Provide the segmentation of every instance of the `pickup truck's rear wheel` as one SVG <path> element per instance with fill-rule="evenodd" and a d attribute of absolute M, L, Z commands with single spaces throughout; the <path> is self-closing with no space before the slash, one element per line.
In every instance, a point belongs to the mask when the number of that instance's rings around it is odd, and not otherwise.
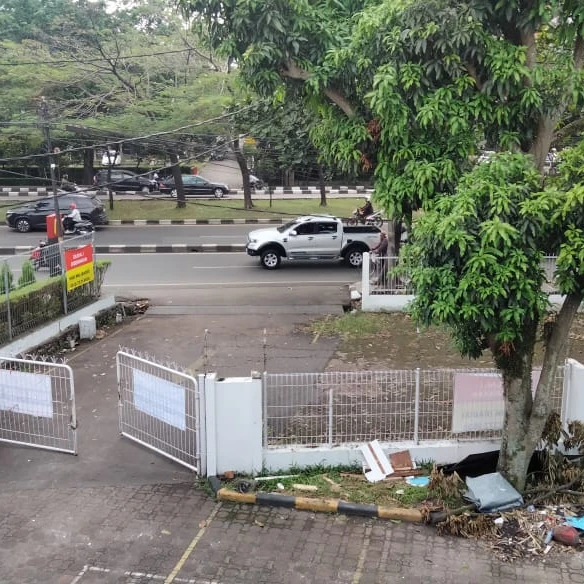
<path fill-rule="evenodd" d="M 281 258 L 280 253 L 275 249 L 271 248 L 265 250 L 261 253 L 260 260 L 261 265 L 266 269 L 271 270 L 276 269 L 280 266 Z"/>
<path fill-rule="evenodd" d="M 346 252 L 344 258 L 346 262 L 350 267 L 357 268 L 361 268 L 363 263 L 363 250 L 356 248 L 352 248 Z"/>

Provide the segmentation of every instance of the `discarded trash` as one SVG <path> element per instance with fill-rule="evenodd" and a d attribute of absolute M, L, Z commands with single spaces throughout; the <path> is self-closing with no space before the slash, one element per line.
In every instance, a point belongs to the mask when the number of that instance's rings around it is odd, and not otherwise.
<path fill-rule="evenodd" d="M 289 475 L 280 475 L 274 476 L 256 477 L 254 480 L 257 482 L 267 481 L 272 480 L 283 479 L 294 478 L 300 476 L 297 474 L 293 474 Z"/>
<path fill-rule="evenodd" d="M 365 472 L 365 476 L 368 481 L 373 483 L 380 481 L 393 472 L 393 468 L 387 457 L 383 451 L 378 440 L 375 440 L 362 446 L 361 449 L 370 470 Z"/>
<path fill-rule="evenodd" d="M 566 519 L 566 523 L 571 526 L 581 531 L 584 531 L 584 517 L 567 517 Z"/>
<path fill-rule="evenodd" d="M 522 496 L 513 487 L 499 472 L 483 475 L 475 478 L 467 477 L 466 482 L 469 491 L 463 497 L 475 505 L 480 512 L 488 513 L 508 510 L 519 506 L 523 504 Z"/>
<path fill-rule="evenodd" d="M 546 536 L 544 540 L 544 544 L 548 544 L 552 541 L 553 535 L 553 530 L 549 530 L 546 535 Z"/>
<path fill-rule="evenodd" d="M 285 490 L 285 488 L 283 484 L 281 483 L 277 483 L 277 489 L 283 491 L 281 490 Z"/>
<path fill-rule="evenodd" d="M 325 475 L 322 476 L 322 477 L 324 481 L 328 483 L 330 486 L 330 490 L 333 492 L 337 493 L 341 491 L 341 485 L 340 485 Z"/>
<path fill-rule="evenodd" d="M 403 490 L 405 489 L 397 489 L 395 492 L 396 495 L 403 495 L 405 491 Z"/>
<path fill-rule="evenodd" d="M 499 517 L 494 520 L 495 525 L 500 526 L 502 526 L 505 520 L 503 517 Z"/>
<path fill-rule="evenodd" d="M 529 505 L 526 510 L 531 513 L 535 512 L 535 507 L 533 505 Z"/>
<path fill-rule="evenodd" d="M 574 527 L 566 525 L 562 525 L 553 528 L 553 538 L 554 540 L 569 546 L 575 546 L 579 545 L 580 541 L 578 532 Z"/>
<path fill-rule="evenodd" d="M 405 479 L 407 484 L 411 486 L 420 487 L 427 487 L 429 484 L 430 478 L 427 476 L 414 477 L 412 476 L 413 477 L 408 477 Z"/>
<path fill-rule="evenodd" d="M 296 484 L 292 484 L 293 489 L 306 492 L 314 492 L 318 491 L 318 487 L 314 485 Z"/>
<path fill-rule="evenodd" d="M 391 465 L 395 471 L 401 471 L 413 469 L 416 467 L 412 461 L 410 453 L 408 450 L 393 453 L 389 455 L 389 460 Z"/>

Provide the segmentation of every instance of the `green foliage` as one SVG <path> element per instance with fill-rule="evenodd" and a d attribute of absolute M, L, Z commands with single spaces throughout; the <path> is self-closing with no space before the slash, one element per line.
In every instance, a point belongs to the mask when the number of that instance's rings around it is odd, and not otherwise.
<path fill-rule="evenodd" d="M 541 289 L 545 279 L 541 266 L 543 240 L 548 241 L 549 233 L 564 221 L 563 203 L 569 197 L 557 192 L 541 191 L 539 174 L 527 156 L 504 154 L 493 157 L 489 163 L 479 165 L 461 180 L 453 195 L 440 197 L 416 224 L 413 243 L 405 248 L 403 260 L 411 272 L 416 295 L 412 308 L 415 318 L 425 325 L 444 324 L 449 327 L 462 355 L 477 358 L 485 348 L 491 347 L 497 357 L 496 346 L 513 345 L 518 352 L 532 353 L 531 338 L 526 338 L 526 328 L 529 323 L 538 323 L 547 311 L 547 294 Z M 579 271 L 573 272 L 561 284 L 564 290 L 577 280 Z M 566 269 L 566 276 L 575 266 L 573 261 Z"/>
<path fill-rule="evenodd" d="M 13 274 L 9 265 L 6 261 L 2 263 L 2 267 L 0 270 L 0 294 L 6 294 L 7 291 L 11 291 L 13 288 Z"/>
<path fill-rule="evenodd" d="M 21 274 L 18 280 L 18 288 L 22 288 L 30 285 L 35 283 L 36 279 L 34 266 L 31 260 L 27 260 L 22 264 Z"/>
<path fill-rule="evenodd" d="M 9 339 L 8 323 L 7 318 L 9 301 L 11 318 L 12 338 L 16 337 L 29 331 L 34 327 L 43 325 L 64 315 L 63 300 L 63 291 L 66 284 L 65 276 L 58 276 L 36 282 L 12 291 L 8 300 L 2 287 L 0 287 L 0 337 L 0 343 L 6 343 Z M 89 284 L 80 287 L 67 294 L 69 308 L 76 309 L 91 302 L 98 296 L 107 270 L 111 262 L 107 261 L 97 261 L 96 266 L 96 276 L 95 285 Z M 5 262 L 2 266 L 8 266 Z"/>

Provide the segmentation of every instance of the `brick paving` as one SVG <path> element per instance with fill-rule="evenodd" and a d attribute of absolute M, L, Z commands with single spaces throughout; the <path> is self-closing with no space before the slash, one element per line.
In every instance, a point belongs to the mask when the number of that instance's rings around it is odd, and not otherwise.
<path fill-rule="evenodd" d="M 442 584 L 476 582 L 584 583 L 583 555 L 571 554 L 562 565 L 501 563 L 477 542 L 438 535 L 429 527 L 273 508 L 216 503 L 191 483 L 165 485 L 119 486 L 113 488 L 53 488 L 40 491 L 4 489 L 0 496 L 1 582 L 25 584 L 41 582 L 63 584 L 174 582 L 204 584 L 326 583 L 368 584 L 397 582 Z M 184 562 L 175 570 L 182 557 Z"/>
<path fill-rule="evenodd" d="M 76 376 L 80 445 L 79 457 L 0 444 L 0 584 L 156 584 L 265 584 L 269 583 L 360 584 L 405 582 L 409 584 L 500 583 L 584 583 L 584 553 L 577 552 L 542 561 L 505 564 L 496 559 L 485 546 L 476 541 L 440 536 L 430 527 L 377 520 L 216 502 L 199 486 L 194 476 L 179 466 L 118 435 L 114 357 L 119 344 L 156 352 L 169 341 L 190 334 L 191 343 L 176 346 L 176 361 L 189 365 L 202 354 L 201 334 L 205 324 L 197 314 L 160 318 L 146 317 L 120 329 L 70 360 Z M 294 350 L 303 353 L 314 349 L 310 339 L 293 333 L 302 316 L 278 320 L 280 339 L 294 340 Z M 227 373 L 251 366 L 259 356 L 230 350 Z M 214 330 L 229 335 L 246 329 L 235 324 L 236 316 L 214 316 Z M 320 360 L 323 368 L 335 348 L 331 343 L 304 364 L 312 371 Z M 274 325 L 273 316 L 255 317 L 255 328 Z M 210 363 L 220 356 L 210 347 Z M 281 363 L 275 358 L 274 364 L 284 368 L 284 349 Z"/>

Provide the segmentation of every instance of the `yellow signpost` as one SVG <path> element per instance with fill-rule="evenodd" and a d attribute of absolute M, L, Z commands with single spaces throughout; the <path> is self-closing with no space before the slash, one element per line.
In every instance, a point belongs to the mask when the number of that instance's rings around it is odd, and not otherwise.
<path fill-rule="evenodd" d="M 66 278 L 67 286 L 67 291 L 70 291 L 85 284 L 92 282 L 94 278 L 93 249 L 92 243 L 76 248 L 65 251 Z"/>

